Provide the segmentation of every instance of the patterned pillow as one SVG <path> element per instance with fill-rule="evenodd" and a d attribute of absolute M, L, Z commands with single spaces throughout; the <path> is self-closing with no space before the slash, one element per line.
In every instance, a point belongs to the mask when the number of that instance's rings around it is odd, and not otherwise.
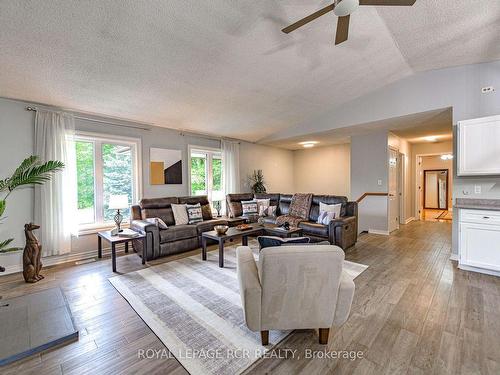
<path fill-rule="evenodd" d="M 202 209 L 200 203 L 193 205 L 186 205 L 186 207 L 188 218 L 188 224 L 195 224 L 203 221 L 203 216 Z"/>
<path fill-rule="evenodd" d="M 257 202 L 254 200 L 250 201 L 243 201 L 241 202 L 242 206 L 242 211 L 243 215 L 254 215 L 258 214 Z"/>
<path fill-rule="evenodd" d="M 277 206 L 260 206 L 259 211 L 259 216 L 276 216 L 276 214 Z"/>

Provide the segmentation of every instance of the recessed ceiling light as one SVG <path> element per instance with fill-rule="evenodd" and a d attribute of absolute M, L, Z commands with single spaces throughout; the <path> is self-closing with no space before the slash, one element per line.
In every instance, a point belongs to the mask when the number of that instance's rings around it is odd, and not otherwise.
<path fill-rule="evenodd" d="M 436 136 L 427 136 L 429 137 L 424 137 L 425 140 L 431 142 L 436 142 L 438 140 Z"/>
<path fill-rule="evenodd" d="M 313 143 L 305 143 L 301 145 L 305 148 L 311 148 L 315 146 L 315 144 Z"/>
<path fill-rule="evenodd" d="M 317 144 L 320 142 L 316 141 L 302 141 L 304 142 L 299 142 L 300 145 L 311 144 Z"/>
<path fill-rule="evenodd" d="M 449 154 L 443 154 L 445 155 L 441 155 L 441 159 L 444 160 L 451 160 L 453 159 L 453 155 Z"/>

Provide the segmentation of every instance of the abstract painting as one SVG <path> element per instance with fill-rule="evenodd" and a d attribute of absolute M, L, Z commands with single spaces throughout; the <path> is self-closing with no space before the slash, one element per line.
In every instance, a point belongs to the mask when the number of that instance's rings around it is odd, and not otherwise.
<path fill-rule="evenodd" d="M 152 185 L 173 184 L 182 184 L 182 154 L 180 150 L 165 149 L 159 148 L 150 148 L 150 182 Z"/>

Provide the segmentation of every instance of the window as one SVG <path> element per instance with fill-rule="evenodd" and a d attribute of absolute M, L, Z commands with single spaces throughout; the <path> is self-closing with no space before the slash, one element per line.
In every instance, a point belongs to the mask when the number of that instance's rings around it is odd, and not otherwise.
<path fill-rule="evenodd" d="M 108 208 L 109 199 L 111 195 L 128 195 L 129 205 L 136 201 L 139 195 L 138 160 L 139 141 L 126 138 L 109 138 L 85 134 L 77 134 L 75 139 L 77 186 L 77 218 L 81 227 L 103 226 L 112 223 L 115 211 Z M 126 208 L 121 211 L 125 221 L 130 218 L 130 208 Z"/>
<path fill-rule="evenodd" d="M 210 202 L 211 201 L 224 201 L 223 180 L 222 154 L 220 150 L 214 149 L 202 149 L 194 147 L 189 147 L 190 157 L 190 189 L 191 195 L 207 195 Z"/>

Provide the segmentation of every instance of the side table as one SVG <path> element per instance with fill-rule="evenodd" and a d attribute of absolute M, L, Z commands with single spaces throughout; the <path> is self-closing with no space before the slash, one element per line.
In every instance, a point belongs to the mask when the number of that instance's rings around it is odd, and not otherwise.
<path fill-rule="evenodd" d="M 143 244 L 142 265 L 146 262 L 144 249 L 146 249 L 146 235 L 144 234 L 138 233 L 138 235 L 134 237 L 122 237 L 118 235 L 113 236 L 109 231 L 102 231 L 97 233 L 98 237 L 98 258 L 102 258 L 102 239 L 104 239 L 111 244 L 112 254 L 112 268 L 113 272 L 116 272 L 116 245 L 121 243 L 125 243 L 125 252 L 128 253 L 129 243 L 134 240 L 142 240 Z"/>

